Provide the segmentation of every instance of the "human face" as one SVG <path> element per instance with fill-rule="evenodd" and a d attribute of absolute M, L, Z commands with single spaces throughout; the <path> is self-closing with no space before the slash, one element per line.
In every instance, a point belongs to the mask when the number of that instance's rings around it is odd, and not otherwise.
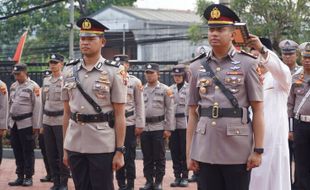
<path fill-rule="evenodd" d="M 27 72 L 26 71 L 22 71 L 18 73 L 14 73 L 14 77 L 17 82 L 20 83 L 24 83 L 28 77 L 27 74 Z"/>
<path fill-rule="evenodd" d="M 101 53 L 101 48 L 104 47 L 106 41 L 103 37 L 93 36 L 84 36 L 86 37 L 81 36 L 80 39 L 80 50 L 83 55 L 89 57 L 91 57 Z"/>
<path fill-rule="evenodd" d="M 296 53 L 282 53 L 282 57 L 283 61 L 289 68 L 293 68 L 295 65 L 297 57 Z"/>
<path fill-rule="evenodd" d="M 63 66 L 63 62 L 50 61 L 49 63 L 49 67 L 50 69 L 53 73 L 60 72 Z"/>
<path fill-rule="evenodd" d="M 304 70 L 308 72 L 309 74 L 310 72 L 310 57 L 302 57 L 301 62 L 304 68 Z"/>
<path fill-rule="evenodd" d="M 157 82 L 159 77 L 159 73 L 154 71 L 145 71 L 145 77 L 147 82 L 151 84 L 155 83 Z"/>
<path fill-rule="evenodd" d="M 128 71 L 130 66 L 128 62 L 124 62 L 123 65 L 125 69 L 126 73 Z"/>
<path fill-rule="evenodd" d="M 208 33 L 208 40 L 210 45 L 214 48 L 223 47 L 227 47 L 231 45 L 233 38 L 233 34 L 234 30 L 233 27 L 226 26 L 224 27 L 219 27 L 209 28 Z"/>
<path fill-rule="evenodd" d="M 183 75 L 173 75 L 173 78 L 176 84 L 178 84 L 182 83 L 184 79 Z"/>

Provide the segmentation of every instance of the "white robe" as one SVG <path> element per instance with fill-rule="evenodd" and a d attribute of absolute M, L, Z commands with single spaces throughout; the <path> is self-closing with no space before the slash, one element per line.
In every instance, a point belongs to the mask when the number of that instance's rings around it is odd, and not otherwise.
<path fill-rule="evenodd" d="M 278 57 L 275 53 L 269 51 L 264 66 L 270 71 L 264 74 L 265 79 L 263 83 L 264 95 L 264 117 L 265 125 L 264 148 L 264 153 L 262 157 L 262 162 L 261 166 L 252 170 L 250 185 L 250 190 L 291 190 L 290 171 L 289 159 L 288 138 L 289 128 L 288 124 L 287 101 L 291 85 L 291 74 L 289 69 Z"/>

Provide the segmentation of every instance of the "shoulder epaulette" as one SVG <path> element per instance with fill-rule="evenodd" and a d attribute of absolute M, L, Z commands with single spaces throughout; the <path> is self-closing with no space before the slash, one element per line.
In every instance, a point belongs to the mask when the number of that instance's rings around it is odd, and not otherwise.
<path fill-rule="evenodd" d="M 243 54 L 244 54 L 251 57 L 255 59 L 256 59 L 258 58 L 254 55 L 243 50 L 241 50 L 240 53 Z"/>
<path fill-rule="evenodd" d="M 80 59 L 76 59 L 74 60 L 70 60 L 65 66 L 75 65 L 80 62 Z"/>
<path fill-rule="evenodd" d="M 189 62 L 192 63 L 199 59 L 200 59 L 206 56 L 206 52 L 204 52 L 202 53 L 194 58 L 195 59 L 193 59 Z"/>
<path fill-rule="evenodd" d="M 121 64 L 122 63 L 110 60 L 105 60 L 104 62 L 106 65 L 113 66 L 118 68 Z"/>

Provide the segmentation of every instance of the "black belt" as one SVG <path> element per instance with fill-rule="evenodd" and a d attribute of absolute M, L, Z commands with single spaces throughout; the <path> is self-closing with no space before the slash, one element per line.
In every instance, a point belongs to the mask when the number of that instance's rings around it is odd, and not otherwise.
<path fill-rule="evenodd" d="M 134 115 L 134 111 L 129 111 L 131 112 L 126 112 L 125 115 L 126 118 Z"/>
<path fill-rule="evenodd" d="M 177 118 L 185 117 L 185 113 L 176 113 L 175 116 Z"/>
<path fill-rule="evenodd" d="M 16 116 L 12 116 L 12 119 L 15 121 L 19 121 L 27 118 L 32 117 L 33 113 L 32 115 L 32 111 L 31 113 L 28 113 Z"/>
<path fill-rule="evenodd" d="M 77 113 L 71 113 L 71 117 L 70 118 L 76 122 L 90 123 L 93 122 L 110 122 L 114 120 L 113 112 L 106 113 L 92 114 L 83 114 L 79 113 L 75 112 Z"/>
<path fill-rule="evenodd" d="M 163 114 L 162 116 L 148 117 L 146 118 L 146 122 L 149 123 L 154 123 L 164 121 L 165 117 Z"/>
<path fill-rule="evenodd" d="M 43 113 L 48 116 L 55 116 L 53 117 L 58 116 L 62 116 L 64 112 L 63 110 L 61 111 L 51 111 L 43 110 Z"/>
<path fill-rule="evenodd" d="M 216 118 L 224 117 L 241 118 L 243 117 L 243 109 L 241 108 L 220 108 L 217 106 L 210 106 L 212 107 L 204 108 L 199 108 L 199 115 L 203 117 Z"/>

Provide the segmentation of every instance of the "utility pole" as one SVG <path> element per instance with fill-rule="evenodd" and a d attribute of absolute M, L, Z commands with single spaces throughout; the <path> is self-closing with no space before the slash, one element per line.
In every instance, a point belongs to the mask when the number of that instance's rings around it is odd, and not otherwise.
<path fill-rule="evenodd" d="M 126 52 L 125 45 L 126 45 L 125 42 L 125 24 L 123 24 L 123 45 L 122 54 L 124 55 L 126 54 L 125 50 Z"/>
<path fill-rule="evenodd" d="M 69 44 L 69 59 L 74 59 L 74 0 L 70 0 L 70 27 Z"/>

